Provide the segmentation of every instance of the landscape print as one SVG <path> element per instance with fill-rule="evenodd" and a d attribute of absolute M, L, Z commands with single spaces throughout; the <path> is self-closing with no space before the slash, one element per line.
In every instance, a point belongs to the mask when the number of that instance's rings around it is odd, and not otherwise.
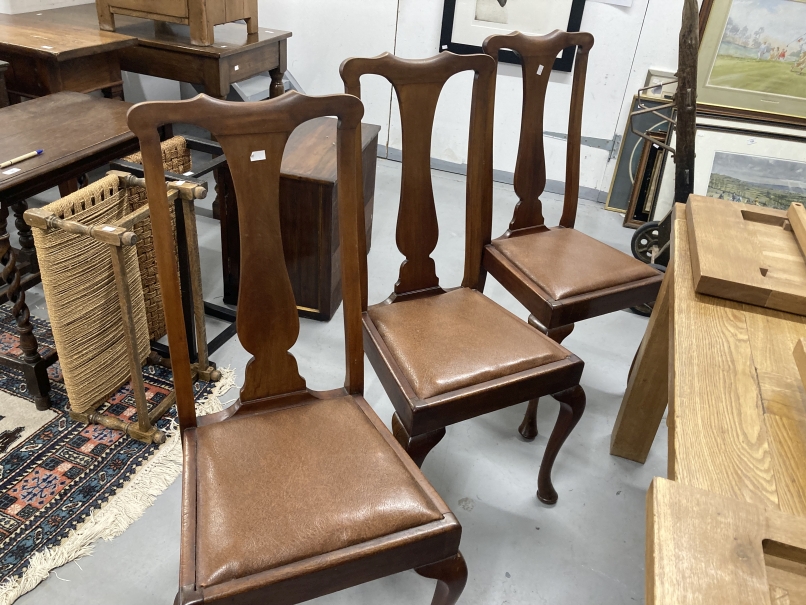
<path fill-rule="evenodd" d="M 733 0 L 728 19 L 708 84 L 714 86 L 776 94 L 806 99 L 806 0 Z"/>
<path fill-rule="evenodd" d="M 716 152 L 710 178 L 707 195 L 711 197 L 785 210 L 795 201 L 806 205 L 806 163 L 765 157 L 723 152 Z"/>

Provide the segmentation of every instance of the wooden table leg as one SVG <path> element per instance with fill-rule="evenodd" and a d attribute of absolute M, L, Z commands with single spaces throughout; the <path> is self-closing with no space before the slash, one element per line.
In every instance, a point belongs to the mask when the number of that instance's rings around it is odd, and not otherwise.
<path fill-rule="evenodd" d="M 282 40 L 279 44 L 279 58 L 278 67 L 270 71 L 272 82 L 270 88 L 270 98 L 275 98 L 284 94 L 284 89 L 283 78 L 287 68 L 287 40 Z"/>
<path fill-rule="evenodd" d="M 50 386 L 47 370 L 48 363 L 40 356 L 36 339 L 30 319 L 30 312 L 25 301 L 25 293 L 20 284 L 20 273 L 17 263 L 17 252 L 11 247 L 8 234 L 4 233 L 0 237 L 0 264 L 2 264 L 2 283 L 8 287 L 7 294 L 9 299 L 13 305 L 12 313 L 16 321 L 19 338 L 20 348 L 23 354 L 20 360 L 10 364 L 6 363 L 2 365 L 12 365 L 24 373 L 27 388 L 34 399 L 35 405 L 38 410 L 47 410 L 50 406 Z"/>
<path fill-rule="evenodd" d="M 32 231 L 25 221 L 23 216 L 28 207 L 27 201 L 21 200 L 11 206 L 15 219 L 15 225 L 17 229 L 20 248 L 18 255 L 20 263 L 28 263 L 28 273 L 39 273 L 39 268 Z"/>
<path fill-rule="evenodd" d="M 641 463 L 645 462 L 663 416 L 668 400 L 670 315 L 670 294 L 674 277 L 671 265 L 666 273 L 643 340 L 640 346 L 629 377 L 627 388 L 612 432 L 610 454 Z"/>

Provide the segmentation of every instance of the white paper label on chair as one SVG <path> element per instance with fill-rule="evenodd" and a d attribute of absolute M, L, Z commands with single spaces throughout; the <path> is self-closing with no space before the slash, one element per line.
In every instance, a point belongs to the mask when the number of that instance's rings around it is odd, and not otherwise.
<path fill-rule="evenodd" d="M 544 70 L 544 66 L 542 65 L 540 65 L 537 71 L 537 75 L 542 75 L 542 74 Z"/>
<path fill-rule="evenodd" d="M 12 168 L 3 172 L 4 175 L 12 175 L 16 173 L 21 171 L 21 169 L 19 168 Z"/>
<path fill-rule="evenodd" d="M 239 69 L 239 65 L 235 65 L 234 67 L 234 71 L 238 71 Z"/>
<path fill-rule="evenodd" d="M 250 156 L 250 160 L 253 162 L 266 160 L 266 154 L 265 150 L 261 150 L 257 151 L 253 151 Z"/>

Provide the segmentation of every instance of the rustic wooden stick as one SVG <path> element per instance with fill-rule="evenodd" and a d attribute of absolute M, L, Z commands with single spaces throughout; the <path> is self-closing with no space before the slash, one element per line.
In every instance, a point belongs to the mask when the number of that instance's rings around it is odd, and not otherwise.
<path fill-rule="evenodd" d="M 190 274 L 195 328 L 197 345 L 198 365 L 200 369 L 209 369 L 204 305 L 197 230 L 194 200 L 183 199 L 183 210 L 185 230 L 185 236 Z"/>
<path fill-rule="evenodd" d="M 125 262 L 124 252 L 120 247 L 110 246 L 110 250 L 115 279 L 120 302 L 123 325 L 131 371 L 131 385 L 134 395 L 137 409 L 139 429 L 145 434 L 152 428 L 150 423 L 141 363 L 138 355 L 136 329 L 132 309 L 131 295 L 128 286 L 129 282 Z"/>
<path fill-rule="evenodd" d="M 34 208 L 25 211 L 25 221 L 29 226 L 44 229 L 60 229 L 67 232 L 76 234 L 87 235 L 101 242 L 117 247 L 124 245 L 135 245 L 137 241 L 136 233 L 129 232 L 126 228 L 112 225 L 101 224 L 89 226 L 73 221 L 59 218 L 54 214 L 39 208 Z"/>

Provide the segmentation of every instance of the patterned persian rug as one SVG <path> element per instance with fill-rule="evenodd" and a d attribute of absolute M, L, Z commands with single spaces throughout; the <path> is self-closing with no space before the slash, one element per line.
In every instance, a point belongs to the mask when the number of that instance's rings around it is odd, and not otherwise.
<path fill-rule="evenodd" d="M 174 407 L 157 423 L 169 436 L 163 446 L 147 445 L 102 425 L 86 425 L 72 421 L 67 412 L 68 400 L 57 362 L 50 368 L 52 409 L 38 412 L 27 392 L 22 373 L 0 367 L 0 605 L 8 605 L 46 578 L 51 570 L 90 553 L 97 539 L 111 539 L 119 535 L 153 503 L 155 497 L 167 488 L 181 471 L 181 446 Z M 219 396 L 234 386 L 232 370 L 226 369 L 219 384 L 199 382 L 195 385 L 198 414 L 221 410 Z M 154 405 L 167 396 L 172 387 L 171 371 L 160 367 L 146 367 L 144 375 L 149 402 Z M 0 307 L 0 353 L 19 354 L 15 326 L 8 304 Z M 134 397 L 126 385 L 99 410 L 129 420 L 134 414 Z M 31 319 L 41 349 L 54 346 L 48 322 Z"/>

